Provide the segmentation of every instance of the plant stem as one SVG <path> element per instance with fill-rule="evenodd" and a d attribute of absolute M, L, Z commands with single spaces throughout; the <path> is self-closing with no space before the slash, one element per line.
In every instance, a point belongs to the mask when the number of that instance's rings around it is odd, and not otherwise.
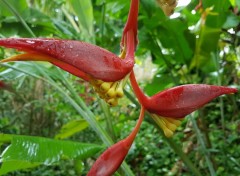
<path fill-rule="evenodd" d="M 130 139 L 128 140 L 132 142 L 129 142 L 129 147 L 131 146 L 139 130 L 141 125 L 144 118 L 145 113 L 145 109 L 142 105 L 141 107 L 141 109 L 140 113 L 139 118 L 136 125 L 135 126 L 133 130 L 130 134 L 126 139 Z"/>
<path fill-rule="evenodd" d="M 205 145 L 205 143 L 202 136 L 200 131 L 195 120 L 192 116 L 191 114 L 190 117 L 190 118 L 192 122 L 194 128 L 197 135 L 198 140 L 200 143 L 203 153 L 203 155 L 204 155 L 209 169 L 211 176 L 215 176 L 216 174 L 212 163 L 209 157 L 210 155 Z"/>
<path fill-rule="evenodd" d="M 178 79 L 174 76 L 173 71 L 174 69 L 172 65 L 165 56 L 162 51 L 162 47 L 160 42 L 159 41 L 159 40 L 154 39 L 153 35 L 152 37 L 152 40 L 159 49 L 159 53 L 161 57 L 167 66 L 168 69 L 171 77 L 174 83 L 177 84 L 179 79 Z"/>
<path fill-rule="evenodd" d="M 199 170 L 198 170 L 187 156 L 181 149 L 181 147 L 178 147 L 180 146 L 176 144 L 172 139 L 165 137 L 163 133 L 162 136 L 164 136 L 164 140 L 167 142 L 174 151 L 181 159 L 185 164 L 191 171 L 195 176 L 201 176 L 201 174 Z M 159 132 L 161 130 L 158 125 Z M 162 131 L 161 132 L 162 134 Z"/>
<path fill-rule="evenodd" d="M 101 127 L 93 114 L 82 101 L 81 99 L 73 89 L 70 85 L 69 85 L 70 91 L 77 100 L 78 98 L 78 102 L 81 103 L 84 108 L 84 109 L 73 99 L 67 94 L 65 90 L 64 90 L 57 84 L 54 81 L 40 77 L 40 76 L 27 72 L 19 68 L 14 67 L 7 64 L 3 64 L 1 63 L 0 65 L 7 67 L 26 74 L 38 79 L 40 79 L 46 82 L 52 86 L 61 93 L 62 97 L 66 99 L 83 118 L 88 122 L 91 127 L 99 136 L 104 143 L 105 145 L 110 146 L 114 143 L 113 142 L 112 140 L 105 130 Z M 128 165 L 124 162 L 121 167 L 122 167 L 126 175 L 130 176 L 134 176 L 134 175 Z M 69 84 L 68 82 L 66 79 L 66 83 Z M 45 73 L 42 71 L 43 74 L 47 74 Z M 63 79 L 65 79 L 64 76 Z"/>
<path fill-rule="evenodd" d="M 130 74 L 130 79 L 132 87 L 134 92 L 137 97 L 137 98 L 140 103 L 140 104 L 145 105 L 148 100 L 148 98 L 143 92 L 140 88 L 136 80 L 134 73 L 134 72 L 133 70 Z"/>
<path fill-rule="evenodd" d="M 182 151 L 180 146 L 170 138 L 165 137 L 165 135 L 163 133 L 161 128 L 155 123 L 151 117 L 151 116 L 147 111 L 146 114 L 149 119 L 150 119 L 152 124 L 156 127 L 163 137 L 163 138 L 169 145 L 177 155 L 181 158 L 184 163 L 191 171 L 195 176 L 201 176 L 201 174 L 200 172 L 194 165 L 185 153 Z M 125 91 L 126 95 L 137 107 L 138 108 L 140 108 L 140 106 L 138 102 L 135 99 L 129 92 Z"/>
<path fill-rule="evenodd" d="M 224 135 L 224 139 L 226 142 L 226 136 L 225 127 L 225 123 L 224 108 L 223 101 L 222 97 L 219 97 L 220 103 L 221 120 L 222 128 Z M 221 76 L 221 74 L 219 70 L 221 69 L 220 66 L 218 59 L 219 61 L 220 59 L 217 53 L 213 56 L 215 58 L 215 62 L 217 69 L 216 68 L 217 72 L 217 76 L 218 74 L 217 79 L 217 83 L 218 85 L 222 85 Z"/>
<path fill-rule="evenodd" d="M 64 7 L 62 7 L 62 9 L 63 13 L 72 25 L 76 32 L 79 33 L 81 32 L 80 29 L 70 14 L 66 11 Z"/>
<path fill-rule="evenodd" d="M 91 120 L 91 122 L 90 122 L 85 118 L 89 118 L 82 115 L 85 120 L 86 120 L 99 136 L 105 144 L 105 145 L 110 146 L 113 144 L 113 140 L 112 139 L 104 129 L 102 129 L 102 128 L 97 121 L 94 114 L 92 113 L 83 101 L 70 84 L 69 82 L 62 73 L 62 71 L 58 69 L 59 73 L 63 79 L 62 80 L 75 99 L 80 105 L 84 110 L 85 113 L 86 111 L 88 115 Z M 129 167 L 126 162 L 123 162 L 121 166 L 123 171 L 129 176 L 133 176 L 134 175 Z"/>
<path fill-rule="evenodd" d="M 101 43 L 103 43 L 104 35 L 104 31 L 105 17 L 106 7 L 106 3 L 104 2 L 103 1 L 102 5 L 101 9 L 102 7 L 101 14 L 102 12 L 101 16 L 102 15 L 101 19 L 102 17 L 101 24 L 101 28 L 100 26 L 101 32 L 100 31 L 101 37 Z"/>
<path fill-rule="evenodd" d="M 104 102 L 106 101 L 100 99 L 99 101 L 102 111 L 103 109 L 104 116 L 106 120 L 108 134 L 110 134 L 110 135 L 114 142 L 116 138 L 115 133 L 113 127 L 112 119 L 108 105 Z"/>

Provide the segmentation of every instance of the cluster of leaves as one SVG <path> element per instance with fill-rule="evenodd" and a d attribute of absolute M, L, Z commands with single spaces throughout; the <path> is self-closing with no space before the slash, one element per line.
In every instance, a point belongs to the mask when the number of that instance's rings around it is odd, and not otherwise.
<path fill-rule="evenodd" d="M 105 133 L 109 134 L 113 141 L 126 136 L 131 130 L 138 115 L 138 106 L 130 90 L 126 87 L 127 98 L 123 98 L 120 102 L 121 106 L 110 109 L 93 94 L 91 87 L 87 84 L 49 64 L 16 63 L 11 65 L 0 65 L 0 79 L 5 81 L 12 86 L 14 91 L 0 90 L 0 132 L 7 134 L 19 134 L 28 136 L 7 135 L 0 134 L 1 152 L 5 151 L 1 156 L 2 165 L 0 169 L 0 175 L 15 170 L 36 167 L 25 171 L 14 171 L 19 175 L 27 173 L 53 175 L 76 175 L 76 173 L 86 173 L 93 161 L 90 157 L 97 158 L 97 152 L 103 148 L 95 143 L 101 144 L 100 137 L 107 146 L 112 143 Z M 202 5 L 194 11 L 199 2 L 194 0 L 186 7 L 177 7 L 175 14 L 177 18 L 167 18 L 154 0 L 141 0 L 139 19 L 139 45 L 137 51 L 137 63 L 141 69 L 136 70 L 137 75 L 145 75 L 155 69 L 153 77 L 145 76 L 139 79 L 145 92 L 151 95 L 159 91 L 179 84 L 196 83 L 236 86 L 240 84 L 240 27 L 239 22 L 240 4 L 239 0 L 215 1 L 203 0 Z M 238 145 L 240 129 L 239 110 L 240 96 L 221 97 L 188 118 L 179 129 L 173 140 L 165 139 L 148 118 L 143 124 L 139 134 L 127 158 L 127 162 L 136 175 L 160 175 L 164 174 L 173 175 L 192 175 L 191 170 L 187 167 L 183 156 L 173 152 L 176 147 L 181 148 L 190 159 L 198 170 L 203 174 L 236 175 L 240 174 L 238 158 L 240 149 Z M 34 1 L 26 0 L 1 0 L 0 5 L 0 37 L 52 37 L 87 41 L 103 47 L 117 54 L 123 27 L 126 21 L 130 3 L 123 0 L 112 1 L 108 0 L 58 0 L 48 1 L 38 0 Z M 13 55 L 15 51 L 8 49 L 0 49 L 0 59 Z M 97 123 L 107 129 L 96 135 L 91 129 L 100 127 L 93 123 Z M 38 138 L 32 137 L 29 135 L 51 137 L 56 139 Z M 131 173 L 126 165 L 120 173 Z M 49 150 L 49 154 L 41 150 L 36 150 L 36 146 Z M 19 150 L 33 151 L 32 156 Z M 61 140 L 67 138 L 77 142 L 72 142 Z M 35 168 L 40 165 L 53 165 L 49 166 Z M 76 141 L 84 142 L 90 144 L 81 144 Z M 81 105 L 83 99 L 86 105 Z M 150 59 L 145 63 L 146 57 Z M 85 167 L 80 167 L 84 163 Z"/>

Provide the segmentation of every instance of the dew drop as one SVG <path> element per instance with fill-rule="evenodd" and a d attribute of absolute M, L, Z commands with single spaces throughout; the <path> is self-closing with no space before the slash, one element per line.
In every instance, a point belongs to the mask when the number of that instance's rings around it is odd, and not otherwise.
<path fill-rule="evenodd" d="M 35 42 L 36 41 L 27 40 L 26 42 L 30 44 L 34 44 Z"/>

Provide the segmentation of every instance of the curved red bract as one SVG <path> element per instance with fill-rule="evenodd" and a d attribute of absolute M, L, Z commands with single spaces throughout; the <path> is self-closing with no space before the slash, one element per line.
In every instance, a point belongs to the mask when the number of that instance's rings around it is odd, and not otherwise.
<path fill-rule="evenodd" d="M 226 94 L 236 93 L 238 91 L 237 89 L 228 87 L 211 85 L 201 84 L 191 84 L 174 87 L 163 91 L 158 93 L 153 96 L 149 97 L 145 95 L 138 85 L 133 70 L 130 75 L 130 79 L 132 87 L 137 98 L 141 105 L 143 105 L 147 111 L 151 113 L 156 114 L 163 117 L 178 118 L 182 118 L 196 110 L 200 108 L 215 98 L 221 95 Z"/>
<path fill-rule="evenodd" d="M 34 39 L 30 38 L 9 38 L 5 39 L 0 39 L 0 46 L 17 49 L 22 51 L 29 52 L 33 52 L 43 54 L 52 57 L 68 64 L 76 68 L 85 73 L 90 75 L 96 79 L 99 79 L 105 81 L 116 81 L 121 79 L 127 75 L 132 69 L 134 64 L 134 58 L 130 57 L 125 59 L 121 59 L 117 56 L 109 51 L 95 45 L 83 42 L 71 40 L 48 39 L 38 38 Z"/>
<path fill-rule="evenodd" d="M 121 45 L 123 46 L 127 37 L 127 33 L 130 31 L 132 31 L 134 37 L 133 41 L 134 39 L 134 45 L 136 48 L 138 41 L 137 36 L 138 20 L 137 21 L 138 17 L 139 5 L 139 0 L 132 0 L 131 3 L 129 12 L 128 19 L 124 28 L 122 37 L 121 41 Z"/>
<path fill-rule="evenodd" d="M 144 103 L 145 108 L 150 112 L 164 117 L 179 118 L 185 117 L 187 115 L 198 109 L 215 98 L 221 95 L 226 94 L 236 93 L 237 89 L 228 87 L 211 85 L 201 84 L 187 84 L 189 85 L 184 85 L 165 90 L 147 99 Z"/>
<path fill-rule="evenodd" d="M 145 111 L 144 107 L 141 107 L 141 110 L 139 118 L 137 123 L 135 127 L 128 137 L 118 142 L 112 146 L 102 153 L 100 157 L 96 160 L 94 164 L 88 173 L 87 176 L 110 176 L 114 174 L 121 164 L 126 156 L 138 132 L 141 124 L 144 118 L 144 111 Z"/>
<path fill-rule="evenodd" d="M 122 86 L 122 80 L 125 86 L 125 79 L 128 79 L 128 73 L 130 73 L 130 79 L 133 90 L 141 106 L 141 112 L 137 124 L 129 136 L 110 147 L 105 151 L 101 155 L 95 162 L 87 175 L 90 176 L 109 176 L 113 175 L 122 163 L 128 152 L 137 134 L 144 117 L 144 111 L 147 110 L 152 116 L 155 121 L 163 130 L 166 136 L 169 138 L 180 124 L 180 120 L 187 115 L 200 108 L 215 98 L 224 94 L 236 93 L 237 89 L 228 87 L 202 84 L 191 84 L 174 87 L 158 93 L 150 97 L 146 96 L 139 86 L 136 80 L 133 69 L 134 64 L 135 50 L 138 43 L 137 35 L 138 21 L 139 0 L 131 0 L 131 4 L 127 22 L 124 28 L 121 43 L 121 58 L 107 50 L 98 46 L 84 42 L 72 40 L 51 39 L 43 38 L 16 38 L 0 39 L 0 46 L 16 49 L 27 52 L 4 60 L 1 62 L 16 61 L 48 61 L 57 66 L 93 84 L 97 93 L 101 92 L 102 98 L 106 100 L 106 95 L 109 95 L 110 89 L 116 89 L 117 86 Z M 0 81 L 0 88 L 6 88 L 5 82 Z M 115 99 L 117 94 L 112 93 Z M 121 97 L 123 94 L 121 89 Z M 108 100 L 111 100 L 108 96 Z"/>

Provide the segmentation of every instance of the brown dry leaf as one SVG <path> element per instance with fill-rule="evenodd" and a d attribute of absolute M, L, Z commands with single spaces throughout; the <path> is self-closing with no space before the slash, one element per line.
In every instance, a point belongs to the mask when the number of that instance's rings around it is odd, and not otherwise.
<path fill-rule="evenodd" d="M 172 14 L 173 14 L 175 7 L 177 6 L 178 0 L 156 0 L 156 1 L 161 8 L 165 14 L 165 15 L 170 16 Z"/>

